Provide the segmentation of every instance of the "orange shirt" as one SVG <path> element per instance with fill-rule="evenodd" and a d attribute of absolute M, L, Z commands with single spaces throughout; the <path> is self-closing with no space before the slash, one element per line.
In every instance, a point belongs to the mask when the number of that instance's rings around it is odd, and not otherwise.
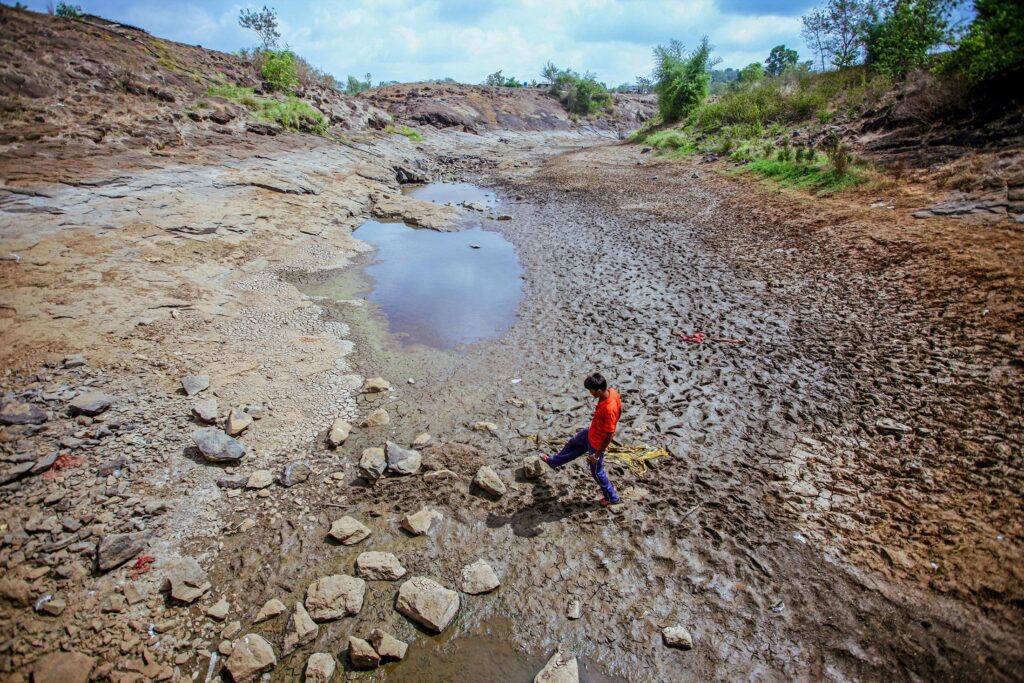
<path fill-rule="evenodd" d="M 615 433 L 621 410 L 621 399 L 619 393 L 613 389 L 609 389 L 609 396 L 599 401 L 596 407 L 589 430 L 588 439 L 591 447 L 596 450 L 602 447 L 606 438 Z"/>

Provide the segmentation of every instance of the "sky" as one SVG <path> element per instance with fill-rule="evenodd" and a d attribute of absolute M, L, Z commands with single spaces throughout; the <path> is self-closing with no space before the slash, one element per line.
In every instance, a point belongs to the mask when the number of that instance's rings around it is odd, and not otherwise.
<path fill-rule="evenodd" d="M 718 68 L 739 67 L 765 59 L 773 46 L 783 44 L 798 50 L 801 62 L 813 58 L 800 37 L 801 17 L 816 3 L 805 0 L 392 0 L 303 0 L 290 2 L 266 2 L 278 12 L 282 45 L 286 44 L 306 60 L 343 81 L 347 75 L 372 74 L 373 82 L 396 80 L 405 82 L 450 77 L 461 82 L 478 83 L 495 70 L 525 81 L 537 79 L 546 60 L 559 67 L 593 72 L 608 85 L 634 81 L 638 75 L 650 75 L 653 48 L 674 38 L 693 48 L 706 33 L 721 60 Z M 139 27 L 159 37 L 229 52 L 259 44 L 255 34 L 237 25 L 241 8 L 260 9 L 262 5 L 214 0 L 205 2 L 72 0 L 86 12 Z M 29 9 L 45 11 L 45 0 L 27 1 Z"/>

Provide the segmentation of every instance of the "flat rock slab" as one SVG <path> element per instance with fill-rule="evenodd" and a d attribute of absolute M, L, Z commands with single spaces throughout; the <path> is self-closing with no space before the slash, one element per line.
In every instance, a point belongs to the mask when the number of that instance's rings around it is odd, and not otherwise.
<path fill-rule="evenodd" d="M 407 651 L 408 647 L 407 643 L 399 640 L 388 633 L 380 629 L 374 629 L 370 634 L 368 639 L 382 659 L 395 660 L 399 660 L 403 659 Z"/>
<path fill-rule="evenodd" d="M 439 633 L 448 627 L 458 612 L 460 601 L 458 593 L 441 585 L 426 577 L 413 577 L 400 587 L 395 610 L 428 629 Z"/>
<path fill-rule="evenodd" d="M 191 414 L 198 420 L 211 425 L 217 421 L 219 414 L 218 402 L 214 399 L 199 399 L 191 406 Z"/>
<path fill-rule="evenodd" d="M 11 401 L 0 406 L 0 424 L 9 426 L 16 425 L 42 424 L 49 419 L 48 414 L 41 408 L 35 405 L 23 402 Z"/>
<path fill-rule="evenodd" d="M 87 683 L 96 660 L 84 654 L 75 652 L 58 652 L 49 653 L 39 658 L 35 663 L 32 670 L 32 683 Z"/>
<path fill-rule="evenodd" d="M 102 572 L 108 571 L 123 564 L 143 551 L 145 547 L 143 542 L 138 536 L 131 534 L 115 534 L 102 537 L 97 546 L 97 567 Z"/>
<path fill-rule="evenodd" d="M 387 552 L 369 551 L 360 554 L 356 560 L 357 573 L 362 577 L 368 580 L 376 580 L 393 581 L 401 578 L 406 574 L 406 570 L 395 555 Z"/>
<path fill-rule="evenodd" d="M 494 469 L 489 466 L 482 466 L 478 470 L 473 480 L 473 484 L 491 496 L 499 497 L 504 495 L 508 490 Z"/>
<path fill-rule="evenodd" d="M 353 667 L 360 669 L 369 669 L 377 667 L 380 662 L 380 656 L 374 649 L 370 643 L 363 639 L 350 636 L 348 643 L 348 654 Z"/>
<path fill-rule="evenodd" d="M 210 387 L 210 377 L 207 375 L 189 375 L 181 378 L 181 384 L 184 391 L 188 396 L 193 396 Z"/>
<path fill-rule="evenodd" d="M 462 573 L 462 592 L 469 594 L 478 594 L 487 593 L 492 591 L 499 587 L 500 582 L 492 567 L 481 559 L 463 568 Z"/>
<path fill-rule="evenodd" d="M 69 405 L 73 413 L 89 416 L 95 416 L 105 411 L 112 405 L 113 399 L 110 395 L 97 391 L 93 391 L 81 395 L 72 400 Z"/>
<path fill-rule="evenodd" d="M 206 573 L 200 566 L 196 560 L 190 557 L 183 557 L 168 562 L 165 568 L 166 572 L 166 584 L 173 599 L 181 603 L 190 604 L 206 593 L 211 587 Z"/>
<path fill-rule="evenodd" d="M 420 453 L 416 450 L 404 448 L 393 442 L 388 441 L 386 445 L 387 468 L 390 473 L 397 475 L 411 475 L 419 472 L 422 464 L 422 458 Z"/>
<path fill-rule="evenodd" d="M 678 625 L 664 628 L 662 632 L 663 640 L 666 646 L 686 650 L 692 649 L 693 645 L 692 637 L 689 631 L 684 627 Z"/>
<path fill-rule="evenodd" d="M 263 673 L 270 670 L 276 666 L 277 661 L 272 647 L 263 637 L 257 634 L 250 633 L 242 637 L 235 642 L 230 656 L 224 664 L 235 683 L 248 683 L 255 680 Z"/>
<path fill-rule="evenodd" d="M 353 545 L 360 542 L 370 536 L 372 532 L 368 527 L 351 517 L 345 516 L 333 522 L 328 535 L 344 545 Z"/>
<path fill-rule="evenodd" d="M 564 654 L 559 650 L 549 659 L 545 666 L 534 679 L 534 683 L 579 683 L 579 672 L 577 659 Z"/>
<path fill-rule="evenodd" d="M 433 527 L 443 519 L 443 515 L 438 511 L 429 509 L 425 507 L 415 513 L 409 514 L 403 519 L 402 526 L 403 528 L 414 535 L 419 536 L 425 535 L 430 532 Z"/>
<path fill-rule="evenodd" d="M 246 453 L 245 447 L 239 442 L 219 429 L 211 426 L 193 431 L 191 435 L 199 450 L 205 459 L 215 462 L 238 462 Z"/>
<path fill-rule="evenodd" d="M 367 583 L 362 579 L 346 575 L 334 575 L 319 578 L 306 589 L 305 606 L 312 618 L 317 622 L 335 620 L 346 616 L 358 614 L 362 608 Z"/>

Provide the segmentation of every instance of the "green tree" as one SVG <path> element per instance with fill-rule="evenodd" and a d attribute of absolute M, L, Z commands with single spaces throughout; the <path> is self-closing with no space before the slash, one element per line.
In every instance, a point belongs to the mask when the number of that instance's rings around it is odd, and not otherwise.
<path fill-rule="evenodd" d="M 864 50 L 866 28 L 875 16 L 876 9 L 874 5 L 864 0 L 829 0 L 824 10 L 825 18 L 826 48 L 831 56 L 832 64 L 839 69 L 855 65 L 861 61 Z"/>
<path fill-rule="evenodd" d="M 765 68 L 758 62 L 753 62 L 739 71 L 738 78 L 737 80 L 742 83 L 753 83 L 762 80 L 765 76 Z"/>
<path fill-rule="evenodd" d="M 1018 0 L 975 0 L 974 5 L 976 16 L 964 34 L 956 50 L 945 57 L 939 67 L 940 73 L 962 75 L 972 82 L 979 82 L 1017 68 L 1024 67 L 1024 4 Z"/>
<path fill-rule="evenodd" d="M 828 16 L 823 10 L 815 9 L 808 14 L 802 17 L 803 28 L 801 34 L 806 43 L 819 58 L 821 71 L 825 71 L 826 65 L 825 60 L 830 54 L 828 48 Z"/>
<path fill-rule="evenodd" d="M 262 50 L 267 51 L 276 47 L 280 34 L 277 30 L 278 26 L 276 11 L 264 5 L 261 11 L 246 9 L 240 10 L 239 21 L 240 26 L 255 31 L 260 38 Z"/>
<path fill-rule="evenodd" d="M 544 65 L 540 74 L 546 83 L 553 84 L 557 78 L 560 72 L 560 70 L 549 60 Z"/>
<path fill-rule="evenodd" d="M 54 12 L 56 16 L 80 21 L 84 18 L 85 14 L 80 6 L 58 1 Z"/>
<path fill-rule="evenodd" d="M 789 49 L 784 45 L 778 45 L 773 48 L 765 62 L 767 74 L 774 77 L 780 76 L 787 68 L 792 68 L 796 66 L 798 61 L 798 54 L 795 50 Z"/>
<path fill-rule="evenodd" d="M 884 19 L 869 28 L 867 40 L 867 63 L 892 78 L 901 79 L 910 71 L 927 65 L 930 52 L 948 39 L 948 3 L 944 0 L 894 0 L 888 8 Z"/>
<path fill-rule="evenodd" d="M 659 111 L 663 121 L 668 122 L 678 121 L 688 115 L 708 97 L 710 85 L 711 47 L 706 35 L 697 49 L 687 54 L 682 43 L 674 39 L 666 46 L 659 46 L 654 49 L 655 65 L 654 75 L 656 83 L 654 89 L 657 94 Z"/>

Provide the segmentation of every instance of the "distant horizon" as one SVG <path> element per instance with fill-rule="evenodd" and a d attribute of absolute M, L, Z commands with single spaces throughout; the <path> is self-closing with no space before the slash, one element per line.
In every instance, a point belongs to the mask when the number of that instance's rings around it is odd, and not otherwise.
<path fill-rule="evenodd" d="M 383 82 L 426 82 L 446 78 L 469 84 L 481 84 L 488 74 L 498 71 L 523 83 L 541 79 L 540 70 L 548 60 L 562 68 L 594 72 L 599 80 L 610 86 L 636 82 L 637 76 L 649 76 L 653 66 L 652 50 L 674 38 L 693 48 L 706 33 L 722 61 L 716 69 L 740 69 L 752 62 L 763 63 L 772 47 L 782 44 L 798 51 L 800 61 L 812 60 L 812 54 L 800 37 L 801 17 L 817 3 L 802 0 L 682 0 L 668 4 L 645 0 L 459 0 L 415 2 L 411 0 L 353 0 L 349 2 L 291 2 L 277 6 L 281 47 L 287 47 L 343 84 L 349 74 L 361 80 L 370 72 L 373 85 Z M 261 9 L 263 5 L 222 1 L 162 3 L 151 0 L 82 2 L 75 2 L 84 12 L 138 27 L 157 37 L 229 53 L 258 45 L 257 35 L 237 24 L 240 9 Z M 46 0 L 25 2 L 31 11 L 46 12 Z"/>

